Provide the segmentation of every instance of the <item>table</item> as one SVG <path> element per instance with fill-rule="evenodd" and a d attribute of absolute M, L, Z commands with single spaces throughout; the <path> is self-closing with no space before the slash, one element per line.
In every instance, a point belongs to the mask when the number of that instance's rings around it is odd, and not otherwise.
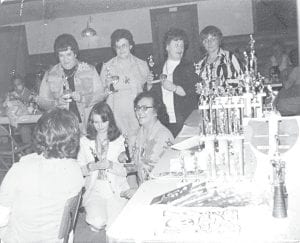
<path fill-rule="evenodd" d="M 18 117 L 16 123 L 21 124 L 27 124 L 36 123 L 41 116 L 41 114 L 37 114 L 35 115 L 25 115 Z M 0 124 L 4 125 L 6 124 L 10 124 L 9 118 L 6 116 L 0 116 Z"/>
<path fill-rule="evenodd" d="M 183 242 L 187 243 L 194 242 L 232 242 L 232 238 L 238 242 L 300 242 L 300 187 L 299 178 L 300 164 L 298 160 L 300 145 L 298 134 L 292 145 L 291 143 L 288 149 L 282 148 L 284 153 L 282 157 L 286 162 L 286 183 L 288 195 L 288 217 L 283 219 L 273 218 L 272 213 L 273 204 L 272 201 L 272 186 L 270 183 L 270 177 L 272 169 L 269 154 L 251 146 L 254 155 L 257 162 L 256 170 L 253 178 L 253 182 L 257 188 L 269 188 L 271 197 L 268 205 L 252 209 L 251 214 L 240 215 L 240 219 L 245 223 L 249 230 L 242 233 L 238 233 L 230 238 L 223 237 L 221 241 L 216 234 L 216 238 L 212 237 L 205 237 L 195 234 L 194 240 L 190 237 L 186 237 L 184 232 L 177 234 L 172 238 L 170 235 L 166 236 L 159 233 L 159 229 L 161 213 L 156 206 L 148 206 L 154 197 L 179 187 L 181 183 L 181 179 L 164 177 L 148 181 L 142 184 L 131 200 L 130 200 L 116 220 L 107 231 L 108 242 L 113 243 L 119 242 L 126 243 L 136 242 L 138 243 L 145 242 L 149 243 L 153 242 Z M 175 151 L 168 151 L 159 163 L 158 167 L 154 168 L 154 172 L 158 175 L 160 171 L 168 170 L 169 164 L 169 159 L 178 156 Z M 282 127 L 282 137 L 286 138 L 288 133 L 299 134 L 299 131 L 295 132 L 291 131 L 291 126 Z M 299 129 L 300 125 L 300 117 L 290 117 L 285 119 L 290 120 L 297 124 L 292 129 Z M 186 124 L 197 124 L 195 115 L 196 111 L 188 119 Z M 266 119 L 260 119 L 264 123 Z M 264 135 L 269 137 L 269 134 Z"/>

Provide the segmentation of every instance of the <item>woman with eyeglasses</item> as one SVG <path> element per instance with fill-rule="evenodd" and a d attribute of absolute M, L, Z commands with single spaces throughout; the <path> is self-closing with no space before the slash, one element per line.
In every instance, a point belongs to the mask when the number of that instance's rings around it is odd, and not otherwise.
<path fill-rule="evenodd" d="M 127 172 L 123 165 L 117 161 L 119 156 L 125 150 L 124 143 L 124 138 L 116 125 L 112 111 L 107 103 L 101 102 L 93 107 L 88 119 L 87 137 L 82 137 L 80 143 L 80 150 L 78 156 L 78 160 L 81 166 L 83 174 L 86 179 L 86 191 L 83 198 L 83 205 L 86 211 L 86 220 L 90 227 L 94 231 L 98 231 L 110 225 L 125 205 L 127 200 L 122 193 L 128 190 L 129 186 L 126 179 Z"/>
<path fill-rule="evenodd" d="M 144 181 L 149 179 L 149 175 L 155 165 L 163 155 L 166 150 L 173 144 L 174 138 L 172 134 L 162 123 L 166 122 L 165 107 L 156 97 L 154 93 L 148 91 L 139 94 L 134 101 L 135 113 L 139 123 L 140 127 L 131 153 L 134 166 L 130 167 L 126 166 L 128 170 L 129 183 L 132 183 L 130 188 L 134 188 L 134 183 L 137 175 L 137 179 L 138 185 Z M 125 163 L 127 158 L 124 152 L 120 158 L 121 162 Z M 133 192 L 131 189 L 125 193 L 126 196 L 131 197 Z"/>
<path fill-rule="evenodd" d="M 165 33 L 163 41 L 163 46 L 166 54 L 166 58 L 162 64 L 159 64 L 153 67 L 153 71 L 155 74 L 160 76 L 160 82 L 153 83 L 149 80 L 147 83 L 147 89 L 156 93 L 161 100 L 165 104 L 169 118 L 169 122 L 167 125 L 175 138 L 182 128 L 185 121 L 192 111 L 197 108 L 197 98 L 195 86 L 197 79 L 197 77 L 195 73 L 193 64 L 184 58 L 184 54 L 188 47 L 188 39 L 185 31 L 177 28 L 171 28 Z"/>
<path fill-rule="evenodd" d="M 198 64 L 200 68 L 201 72 L 200 73 L 200 77 L 204 80 L 224 81 L 228 79 L 236 79 L 242 74 L 242 70 L 239 61 L 233 53 L 228 51 L 221 48 L 222 34 L 221 30 L 215 26 L 206 26 L 200 33 L 200 42 L 206 50 L 206 54 Z"/>
<path fill-rule="evenodd" d="M 141 92 L 150 72 L 147 63 L 133 55 L 132 53 L 134 49 L 134 42 L 133 37 L 130 31 L 126 29 L 116 29 L 111 36 L 111 47 L 116 54 L 117 55 L 103 65 L 100 77 L 102 82 L 106 84 L 106 90 L 108 95 L 107 102 L 111 108 L 115 116 L 116 122 L 122 133 L 127 135 L 130 138 L 135 136 L 139 126 L 134 113 L 133 101 L 137 94 Z"/>

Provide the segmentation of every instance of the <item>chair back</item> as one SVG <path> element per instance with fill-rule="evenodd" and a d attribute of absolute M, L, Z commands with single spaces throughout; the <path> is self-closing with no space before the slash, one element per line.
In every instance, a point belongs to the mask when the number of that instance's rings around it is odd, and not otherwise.
<path fill-rule="evenodd" d="M 75 228 L 77 220 L 78 210 L 82 200 L 83 189 L 77 195 L 67 200 L 65 205 L 60 227 L 58 235 L 58 239 L 64 239 L 63 243 L 67 243 L 69 239 L 69 236 L 71 232 Z"/>

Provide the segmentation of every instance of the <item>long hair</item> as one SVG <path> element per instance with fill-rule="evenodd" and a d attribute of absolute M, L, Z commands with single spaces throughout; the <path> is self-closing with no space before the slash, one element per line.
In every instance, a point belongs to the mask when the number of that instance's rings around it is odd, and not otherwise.
<path fill-rule="evenodd" d="M 38 154 L 42 154 L 46 158 L 71 158 L 76 159 L 79 149 L 80 134 L 79 123 L 77 117 L 71 112 L 65 109 L 56 108 L 52 110 L 46 111 L 38 121 L 33 134 L 33 143 Z"/>
<path fill-rule="evenodd" d="M 93 115 L 99 115 L 101 118 L 103 122 L 109 121 L 108 129 L 107 133 L 109 141 L 113 141 L 118 138 L 121 134 L 120 130 L 119 129 L 116 124 L 114 116 L 112 111 L 108 104 L 104 101 L 103 101 L 94 105 L 89 115 L 87 127 L 87 137 L 92 140 L 96 140 L 97 132 L 93 123 Z"/>

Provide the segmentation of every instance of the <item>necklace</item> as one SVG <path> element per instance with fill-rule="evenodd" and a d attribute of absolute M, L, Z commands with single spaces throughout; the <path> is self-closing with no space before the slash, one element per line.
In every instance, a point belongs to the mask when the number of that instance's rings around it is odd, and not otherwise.
<path fill-rule="evenodd" d="M 73 68 L 69 69 L 64 69 L 63 67 L 63 78 L 67 80 L 75 75 L 76 70 L 77 72 L 78 67 L 77 63 Z"/>

